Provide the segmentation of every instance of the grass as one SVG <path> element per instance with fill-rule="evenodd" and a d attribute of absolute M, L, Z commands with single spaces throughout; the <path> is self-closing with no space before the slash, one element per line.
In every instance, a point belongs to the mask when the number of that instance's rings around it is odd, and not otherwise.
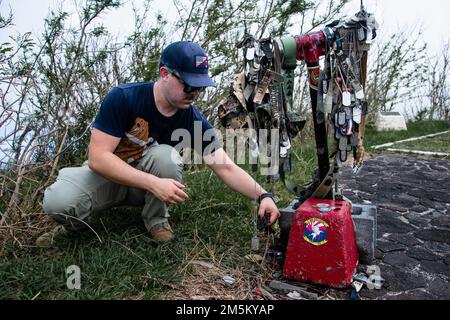
<path fill-rule="evenodd" d="M 92 226 L 102 239 L 101 243 L 93 233 L 87 233 L 58 237 L 56 248 L 42 249 L 33 247 L 34 237 L 20 239 L 28 249 L 18 250 L 9 243 L 0 259 L 0 299 L 159 299 L 171 291 L 183 288 L 183 278 L 191 271 L 190 260 L 204 260 L 231 272 L 235 270 L 246 270 L 246 274 L 262 275 L 263 266 L 250 263 L 242 257 L 251 253 L 250 246 L 254 226 L 252 210 L 253 202 L 230 190 L 209 170 L 201 167 L 185 174 L 184 182 L 190 189 L 190 198 L 184 203 L 172 208 L 170 220 L 176 234 L 176 240 L 167 244 L 156 244 L 147 237 L 138 209 L 120 208 L 95 214 Z M 370 151 L 370 146 L 437 132 L 450 129 L 450 122 L 408 123 L 408 132 L 376 132 L 371 128 L 366 128 L 365 147 Z M 316 165 L 314 144 L 310 142 L 294 146 L 292 159 L 293 169 L 288 178 L 300 184 L 310 181 Z M 66 268 L 75 264 L 81 268 L 81 290 L 69 290 L 66 286 Z M 278 181 L 275 186 L 281 199 L 278 207 L 285 207 L 293 198 Z M 264 177 L 244 166 L 264 187 L 269 188 Z M 245 290 L 252 290 L 246 281 Z"/>
<path fill-rule="evenodd" d="M 176 234 L 175 241 L 165 244 L 157 244 L 147 237 L 140 215 L 139 209 L 121 208 L 94 214 L 92 226 L 101 238 L 102 242 L 91 232 L 73 235 L 57 236 L 56 248 L 41 249 L 33 247 L 34 239 L 24 239 L 24 245 L 31 246 L 26 250 L 18 250 L 14 247 L 6 248 L 6 254 L 0 258 L 0 299 L 158 299 L 181 284 L 190 261 L 194 259 L 208 261 L 227 270 L 245 269 L 249 267 L 249 262 L 242 258 L 251 253 L 250 244 L 253 233 L 252 201 L 226 188 L 220 180 L 208 169 L 201 168 L 194 172 L 186 172 L 183 182 L 190 188 L 190 197 L 185 203 L 172 207 L 170 220 Z M 72 265 L 80 266 L 81 273 L 81 290 L 69 290 L 66 285 L 67 277 L 66 268 Z M 265 180 L 256 173 L 251 173 L 264 186 Z M 285 204 L 291 202 L 287 193 L 282 196 Z M 304 158 L 304 149 L 297 149 L 298 156 Z M 306 166 L 307 162 L 295 165 Z"/>
<path fill-rule="evenodd" d="M 405 139 L 422 136 L 426 135 L 445 131 L 450 130 L 450 121 L 420 121 L 416 122 L 408 122 L 407 125 L 408 130 L 402 131 L 390 131 L 378 132 L 372 127 L 367 127 L 365 132 L 364 143 L 366 149 L 370 152 L 375 152 L 375 150 L 371 148 L 372 146 L 379 145 Z"/>
<path fill-rule="evenodd" d="M 450 133 L 444 134 L 432 137 L 428 137 L 423 139 L 394 144 L 394 148 L 413 150 L 429 151 L 440 152 L 450 153 Z"/>

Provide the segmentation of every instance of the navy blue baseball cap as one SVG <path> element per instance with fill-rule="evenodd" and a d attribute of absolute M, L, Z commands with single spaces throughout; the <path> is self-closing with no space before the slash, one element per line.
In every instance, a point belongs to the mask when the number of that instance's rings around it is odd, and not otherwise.
<path fill-rule="evenodd" d="M 193 87 L 205 87 L 216 86 L 208 74 L 208 57 L 202 48 L 196 43 L 189 41 L 179 41 L 171 44 L 164 49 L 161 55 L 160 62 L 160 66 L 166 66 L 177 71 L 183 81 L 184 81 L 189 85 Z"/>

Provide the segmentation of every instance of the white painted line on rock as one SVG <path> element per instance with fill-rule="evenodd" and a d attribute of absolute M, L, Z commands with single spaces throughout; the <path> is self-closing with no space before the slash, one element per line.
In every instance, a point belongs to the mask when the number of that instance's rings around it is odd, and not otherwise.
<path fill-rule="evenodd" d="M 388 151 L 397 152 L 410 153 L 422 155 L 441 156 L 450 156 L 450 153 L 436 152 L 422 151 L 418 150 L 402 149 L 390 148 L 385 149 Z"/>
<path fill-rule="evenodd" d="M 394 144 L 406 142 L 419 140 L 423 139 L 440 135 L 448 133 L 450 133 L 450 130 L 446 131 L 433 134 L 425 135 L 426 136 L 415 137 L 407 139 L 397 141 L 380 145 L 375 146 L 371 147 L 375 149 L 390 147 L 394 145 Z"/>

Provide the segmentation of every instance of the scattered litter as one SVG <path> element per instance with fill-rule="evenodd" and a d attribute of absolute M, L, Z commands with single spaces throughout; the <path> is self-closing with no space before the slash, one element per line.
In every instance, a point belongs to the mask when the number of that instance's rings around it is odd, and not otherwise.
<path fill-rule="evenodd" d="M 370 275 L 370 277 L 367 277 L 364 273 L 360 273 L 353 276 L 353 280 L 355 280 L 355 282 L 361 282 L 366 285 L 369 290 L 374 290 L 372 289 L 381 290 L 385 280 L 380 276 L 375 274 Z"/>
<path fill-rule="evenodd" d="M 272 277 L 273 279 L 277 279 L 281 278 L 282 275 L 281 272 L 275 271 L 272 273 Z"/>
<path fill-rule="evenodd" d="M 306 290 L 302 288 L 285 283 L 276 280 L 272 280 L 269 285 L 272 289 L 285 291 L 289 292 L 296 291 L 302 296 L 307 299 L 313 300 L 317 300 L 318 299 L 318 295 L 314 293 L 309 292 Z"/>
<path fill-rule="evenodd" d="M 279 251 L 267 250 L 264 256 L 265 259 L 275 262 L 280 262 L 280 261 L 283 257 L 284 256 L 283 252 Z"/>
<path fill-rule="evenodd" d="M 359 293 L 362 288 L 364 284 L 364 283 L 358 281 L 354 281 L 352 284 L 352 285 L 355 289 L 357 293 L 358 292 Z"/>
<path fill-rule="evenodd" d="M 360 299 L 358 293 L 356 289 L 353 289 L 351 293 L 350 298 L 352 300 L 358 300 Z"/>
<path fill-rule="evenodd" d="M 254 289 L 256 290 L 254 291 L 256 295 L 265 299 L 272 300 L 277 300 L 271 293 L 268 289 L 261 286 L 258 287 Z"/>
<path fill-rule="evenodd" d="M 233 277 L 229 276 L 224 276 L 223 279 L 226 285 L 230 286 L 234 284 L 235 283 L 235 279 Z"/>
<path fill-rule="evenodd" d="M 263 295 L 261 288 L 257 287 L 257 289 L 256 287 L 254 291 L 255 295 L 256 295 L 263 298 L 264 297 L 264 293 Z"/>
<path fill-rule="evenodd" d="M 362 273 L 360 273 L 353 276 L 354 281 L 355 280 L 364 283 L 362 284 L 367 284 L 368 280 L 369 281 L 368 277 L 364 274 Z"/>
<path fill-rule="evenodd" d="M 294 300 L 305 300 L 297 291 L 293 291 L 289 293 L 288 292 L 287 297 L 288 297 Z"/>
<path fill-rule="evenodd" d="M 370 285 L 377 290 L 381 290 L 385 280 L 380 276 L 378 275 L 371 275 L 369 279 Z M 369 285 L 368 287 L 370 288 Z"/>
<path fill-rule="evenodd" d="M 246 255 L 245 258 L 246 259 L 252 262 L 258 262 L 256 263 L 263 261 L 263 257 L 261 255 L 253 254 L 248 254 L 250 255 Z"/>
<path fill-rule="evenodd" d="M 189 263 L 195 265 L 199 265 L 205 267 L 209 269 L 215 268 L 216 267 L 212 264 L 204 261 L 197 260 L 193 260 Z"/>

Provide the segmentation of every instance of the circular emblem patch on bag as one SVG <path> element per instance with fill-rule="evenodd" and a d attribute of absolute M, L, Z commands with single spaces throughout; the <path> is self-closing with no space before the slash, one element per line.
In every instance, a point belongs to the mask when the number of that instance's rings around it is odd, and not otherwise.
<path fill-rule="evenodd" d="M 319 246 L 326 244 L 328 242 L 326 239 L 328 235 L 328 230 L 329 226 L 326 222 L 321 219 L 317 218 L 312 218 L 305 221 L 304 240 L 314 245 Z"/>

